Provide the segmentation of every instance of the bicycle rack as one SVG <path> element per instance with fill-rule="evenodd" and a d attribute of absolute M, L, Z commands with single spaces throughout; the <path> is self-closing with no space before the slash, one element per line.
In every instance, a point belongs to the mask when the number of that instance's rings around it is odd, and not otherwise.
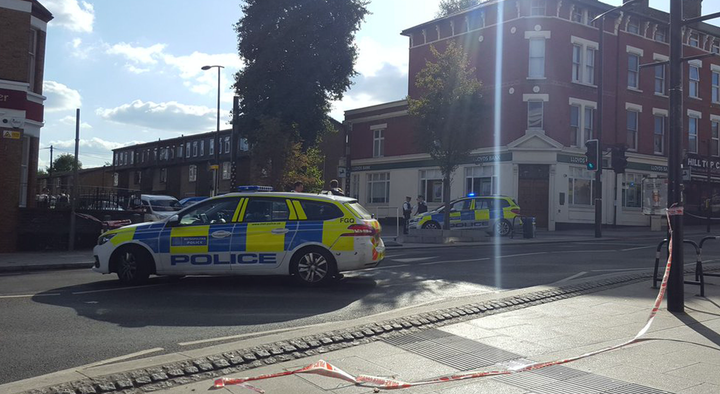
<path fill-rule="evenodd" d="M 699 246 L 699 252 L 702 253 L 702 248 L 705 241 L 712 240 L 716 240 L 720 239 L 720 236 L 706 236 L 700 241 Z M 701 269 L 700 274 L 703 276 L 720 277 L 720 273 L 704 273 L 704 271 L 702 271 L 702 266 Z M 697 276 L 697 272 L 696 275 L 696 280 L 698 279 Z"/>
<path fill-rule="evenodd" d="M 702 266 L 701 251 L 701 247 L 705 240 L 712 239 L 720 239 L 720 237 L 705 237 L 700 243 L 700 245 L 691 240 L 683 240 L 683 243 L 692 245 L 694 247 L 696 254 L 695 281 L 684 281 L 685 284 L 696 285 L 700 286 L 700 296 L 704 297 L 704 276 Z M 653 288 L 657 288 L 657 282 L 662 280 L 662 278 L 658 278 L 660 255 L 662 248 L 669 240 L 665 239 L 659 243 L 656 249 L 656 254 L 653 277 Z M 720 276 L 720 274 L 713 274 L 713 276 Z"/>

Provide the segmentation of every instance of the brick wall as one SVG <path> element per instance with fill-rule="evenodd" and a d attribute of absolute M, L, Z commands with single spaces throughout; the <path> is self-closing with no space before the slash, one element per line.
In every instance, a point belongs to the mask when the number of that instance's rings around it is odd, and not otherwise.
<path fill-rule="evenodd" d="M 15 81 L 26 82 L 27 78 L 28 50 L 27 46 L 31 14 L 4 8 L 0 8 L 0 45 L 2 49 L 2 56 L 0 56 L 0 79 Z"/>

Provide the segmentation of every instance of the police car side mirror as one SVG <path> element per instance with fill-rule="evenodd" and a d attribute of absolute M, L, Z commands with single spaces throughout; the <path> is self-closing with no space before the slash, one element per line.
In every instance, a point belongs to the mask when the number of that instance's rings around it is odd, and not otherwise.
<path fill-rule="evenodd" d="M 179 216 L 177 215 L 172 215 L 168 220 L 166 224 L 167 227 L 174 227 L 178 225 L 179 223 Z"/>

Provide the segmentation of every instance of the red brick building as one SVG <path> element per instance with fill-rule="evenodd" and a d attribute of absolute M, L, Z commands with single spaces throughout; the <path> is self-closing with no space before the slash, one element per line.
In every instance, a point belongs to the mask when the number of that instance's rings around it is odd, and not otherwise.
<path fill-rule="evenodd" d="M 43 125 L 43 103 L 45 99 L 42 93 L 47 24 L 54 16 L 36 0 L 1 0 L 0 7 L 0 107 L 0 168 L 0 214 L 3 224 L 0 228 L 0 252 L 9 252 L 15 249 L 16 241 L 15 237 L 19 207 L 33 206 L 34 202 L 35 182 L 36 177 L 40 131 Z"/>
<path fill-rule="evenodd" d="M 442 51 L 452 40 L 464 49 L 483 86 L 485 116 L 470 161 L 456 170 L 451 187 L 452 198 L 474 194 L 504 194 L 516 199 L 525 215 L 537 217 L 538 225 L 552 229 L 594 222 L 593 191 L 594 174 L 585 169 L 584 142 L 595 137 L 596 122 L 598 65 L 596 59 L 600 30 L 589 21 L 612 6 L 593 0 L 499 0 L 490 2 L 401 31 L 409 40 L 409 95 L 416 98 L 415 77 L 431 56 L 431 45 Z M 650 220 L 642 214 L 642 180 L 647 177 L 664 177 L 667 171 L 668 89 L 669 74 L 665 66 L 639 67 L 644 64 L 667 60 L 669 54 L 668 13 L 647 7 L 647 1 L 631 10 L 608 15 L 605 22 L 603 148 L 625 144 L 630 163 L 625 174 L 603 171 L 603 224 L 648 225 Z M 393 214 L 406 196 L 425 195 L 431 207 L 442 202 L 441 174 L 428 155 L 418 149 L 405 100 L 347 111 L 344 116 L 350 128 L 351 164 L 350 193 L 380 216 Z M 709 57 L 684 64 L 684 128 L 688 166 L 694 167 L 693 180 L 686 185 L 688 209 L 697 211 L 701 198 L 711 195 L 720 205 L 720 57 Z M 684 31 L 684 56 L 720 53 L 720 27 L 702 23 Z M 700 15 L 702 0 L 685 0 L 685 18 Z M 712 168 L 714 184 L 709 188 L 704 179 L 707 166 Z"/>

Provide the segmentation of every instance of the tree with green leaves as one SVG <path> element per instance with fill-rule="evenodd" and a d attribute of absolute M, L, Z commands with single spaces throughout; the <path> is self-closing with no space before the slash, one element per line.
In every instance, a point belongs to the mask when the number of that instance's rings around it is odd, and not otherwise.
<path fill-rule="evenodd" d="M 447 16 L 466 9 L 480 4 L 483 0 L 441 0 L 439 6 L 439 10 L 437 14 L 438 17 L 442 17 Z"/>
<path fill-rule="evenodd" d="M 242 6 L 243 16 L 235 26 L 239 43 L 239 54 L 246 66 L 236 74 L 234 88 L 241 99 L 239 119 L 240 130 L 252 147 L 253 158 L 267 163 L 266 157 L 260 156 L 258 152 L 266 152 L 277 146 L 289 146 L 300 141 L 303 152 L 317 143 L 318 139 L 329 128 L 328 115 L 332 101 L 341 99 L 351 84 L 351 78 L 357 74 L 354 69 L 357 53 L 354 37 L 367 13 L 366 0 L 245 0 Z M 285 172 L 286 155 L 273 155 L 272 168 L 266 166 L 261 168 L 266 174 L 273 173 L 273 184 L 279 181 L 278 175 Z M 268 132 L 285 135 L 280 141 L 265 138 Z M 270 143 L 265 148 L 261 143 Z"/>
<path fill-rule="evenodd" d="M 424 68 L 417 74 L 415 83 L 421 93 L 420 97 L 416 99 L 408 97 L 409 111 L 416 124 L 416 137 L 420 147 L 438 163 L 443 176 L 444 218 L 444 228 L 449 229 L 449 215 L 450 189 L 452 175 L 459 165 L 468 160 L 470 151 L 477 145 L 483 113 L 483 106 L 481 92 L 481 83 L 474 77 L 475 69 L 469 67 L 467 56 L 462 49 L 451 42 L 442 54 L 431 46 L 433 60 L 427 60 Z"/>
<path fill-rule="evenodd" d="M 58 172 L 71 171 L 74 169 L 74 165 L 75 159 L 74 155 L 69 153 L 65 153 L 58 156 L 53 162 L 52 166 L 52 170 Z M 78 159 L 78 169 L 82 169 L 82 164 Z"/>

